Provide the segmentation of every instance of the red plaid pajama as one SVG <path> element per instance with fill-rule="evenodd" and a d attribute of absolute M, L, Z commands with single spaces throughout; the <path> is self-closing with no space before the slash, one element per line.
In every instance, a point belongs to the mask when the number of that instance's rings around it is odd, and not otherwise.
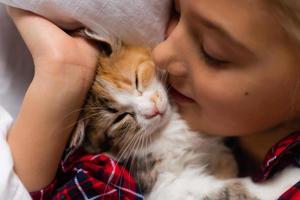
<path fill-rule="evenodd" d="M 55 181 L 48 187 L 38 192 L 31 193 L 31 195 L 34 200 L 44 200 L 48 199 L 59 200 L 79 200 L 83 199 L 90 200 L 99 200 L 97 199 L 106 200 L 142 200 L 143 196 L 138 192 L 138 188 L 134 180 L 127 171 L 126 169 L 121 166 L 104 154 L 93 155 L 84 153 L 82 150 L 77 150 L 76 152 L 71 154 L 68 158 L 61 162 L 61 166 L 58 173 Z"/>
<path fill-rule="evenodd" d="M 290 165 L 292 165 L 300 167 L 300 132 L 292 132 L 288 136 L 281 140 L 272 147 L 267 154 L 263 163 L 261 172 L 258 176 L 253 179 L 256 181 L 261 182 L 266 180 L 273 176 L 277 172 Z M 300 176 L 299 178 L 299 182 L 297 183 L 287 191 L 278 198 L 278 200 L 300 200 Z"/>

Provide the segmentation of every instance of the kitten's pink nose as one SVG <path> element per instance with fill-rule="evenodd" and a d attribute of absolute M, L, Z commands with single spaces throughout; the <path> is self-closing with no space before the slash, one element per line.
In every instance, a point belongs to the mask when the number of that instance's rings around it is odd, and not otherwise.
<path fill-rule="evenodd" d="M 163 115 L 165 113 L 160 112 L 158 108 L 155 106 L 155 107 L 151 113 L 146 115 L 145 116 L 146 119 L 151 119 L 159 115 Z"/>

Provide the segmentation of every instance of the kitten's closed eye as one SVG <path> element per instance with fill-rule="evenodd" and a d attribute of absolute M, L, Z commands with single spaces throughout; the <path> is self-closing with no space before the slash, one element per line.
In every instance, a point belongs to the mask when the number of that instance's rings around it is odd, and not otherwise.
<path fill-rule="evenodd" d="M 153 62 L 153 61 L 148 60 L 140 64 L 139 65 L 136 70 L 136 87 L 139 92 L 144 92 L 149 86 L 155 77 L 155 66 Z"/>
<path fill-rule="evenodd" d="M 125 112 L 121 114 L 117 116 L 117 117 L 112 124 L 116 124 L 122 122 L 122 121 L 125 117 L 129 115 L 129 116 L 134 117 L 134 113 Z"/>
<path fill-rule="evenodd" d="M 118 113 L 118 110 L 114 108 L 110 107 L 107 107 L 107 111 L 111 113 Z"/>
<path fill-rule="evenodd" d="M 139 81 L 138 74 L 136 71 L 135 78 L 135 83 L 136 89 L 139 93 L 139 95 L 142 95 L 142 91 L 138 88 L 140 87 Z"/>

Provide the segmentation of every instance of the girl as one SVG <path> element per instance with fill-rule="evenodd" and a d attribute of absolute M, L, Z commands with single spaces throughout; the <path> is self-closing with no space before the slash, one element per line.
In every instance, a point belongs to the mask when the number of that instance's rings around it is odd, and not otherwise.
<path fill-rule="evenodd" d="M 283 141 L 285 150 L 292 144 L 297 145 L 298 132 L 289 136 L 290 131 L 298 131 L 300 111 L 299 66 L 299 54 L 300 18 L 297 14 L 300 10 L 300 2 L 291 0 L 230 0 L 177 0 L 173 17 L 168 28 L 166 40 L 155 48 L 153 52 L 154 58 L 158 66 L 169 71 L 169 82 L 172 87 L 172 94 L 179 107 L 179 111 L 192 129 L 214 135 L 237 136 L 238 140 L 237 149 L 247 162 L 238 159 L 242 175 L 253 175 L 258 163 L 262 162 L 268 150 L 277 142 L 283 138 L 289 138 Z M 27 93 L 18 119 L 11 130 L 8 140 L 14 157 L 16 171 L 28 190 L 37 190 L 50 183 L 54 176 L 59 160 L 72 128 L 63 129 L 64 125 L 74 122 L 78 116 L 75 112 L 66 119 L 61 118 L 80 107 L 91 82 L 97 55 L 96 50 L 84 40 L 70 37 L 46 20 L 29 13 L 11 8 L 10 13 L 33 56 L 36 70 L 34 79 Z M 268 154 L 268 168 L 279 155 Z M 260 173 L 263 181 L 271 172 L 266 170 Z M 284 159 L 275 162 L 281 166 L 291 163 Z M 285 151 L 281 151 L 280 159 L 285 157 Z M 35 116 L 30 115 L 34 108 Z"/>
<path fill-rule="evenodd" d="M 260 163 L 269 149 L 279 140 L 293 131 L 298 130 L 300 124 L 298 120 L 300 108 L 299 73 L 299 47 L 300 32 L 298 33 L 300 18 L 296 16 L 300 10 L 300 4 L 290 0 L 263 1 L 259 0 L 249 1 L 245 0 L 239 1 L 213 0 L 207 1 L 187 0 L 183 1 L 177 0 L 176 5 L 177 16 L 175 15 L 169 28 L 166 40 L 155 48 L 153 54 L 158 66 L 165 69 L 169 72 L 169 82 L 173 89 L 173 96 L 179 107 L 181 114 L 193 129 L 209 134 L 227 136 L 238 136 L 240 148 L 248 155 L 247 159 L 252 159 L 249 169 L 254 169 L 256 163 Z M 245 169 L 248 164 L 240 163 L 243 171 L 248 175 L 254 173 Z"/>

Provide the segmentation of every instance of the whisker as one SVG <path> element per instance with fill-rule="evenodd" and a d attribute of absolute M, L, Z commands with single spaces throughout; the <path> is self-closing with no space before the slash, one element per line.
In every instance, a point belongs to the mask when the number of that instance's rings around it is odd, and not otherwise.
<path fill-rule="evenodd" d="M 133 137 L 138 139 L 131 140 L 135 142 L 131 143 L 132 144 L 134 145 L 130 145 L 133 147 L 131 148 L 129 148 L 130 153 L 129 154 L 129 155 L 133 153 L 132 152 L 136 149 L 137 142 L 139 139 L 139 135 L 137 134 Z M 128 162 L 130 158 L 130 156 L 128 156 L 124 164 L 124 166 L 127 166 L 128 164 Z M 130 166 L 128 171 L 131 175 L 132 174 L 131 171 L 131 166 Z M 121 176 L 123 173 L 124 173 L 125 169 L 125 167 L 124 167 L 121 173 Z M 131 160 L 132 159 L 131 161 L 134 159 L 134 156 L 131 156 Z M 121 177 L 121 181 L 122 180 L 122 176 Z"/>
<path fill-rule="evenodd" d="M 132 144 L 133 143 L 135 142 L 135 138 L 139 136 L 135 135 L 134 135 L 132 139 L 133 140 L 128 141 L 130 142 L 126 144 L 128 145 L 124 144 L 120 151 L 120 154 L 122 151 L 122 153 L 119 159 L 118 160 L 118 161 L 122 158 L 123 154 L 127 151 Z M 127 148 L 123 149 L 124 145 L 126 147 Z M 119 153 L 117 156 L 118 158 Z"/>
<path fill-rule="evenodd" d="M 121 159 L 122 159 L 123 155 L 127 150 L 131 145 L 132 147 L 132 143 L 134 143 L 134 140 L 132 140 L 128 143 L 124 144 L 119 153 L 118 154 L 122 153 L 121 154 L 121 155 L 118 159 L 118 155 L 117 154 L 117 159 L 116 163 L 118 166 Z M 117 178 L 121 176 L 121 178 L 124 172 L 125 168 L 123 165 L 123 169 L 122 169 L 120 174 Z M 110 183 L 109 181 L 108 184 L 107 182 L 104 190 L 105 192 L 107 188 Z"/>
<path fill-rule="evenodd" d="M 94 106 L 96 107 L 85 107 L 77 109 L 74 110 L 67 114 L 66 115 L 63 119 L 64 120 L 65 120 L 69 117 L 71 117 L 69 116 L 75 113 L 80 112 L 87 110 L 101 110 L 104 108 L 98 107 Z"/>
<path fill-rule="evenodd" d="M 124 144 L 120 151 L 121 152 L 122 152 L 121 156 L 119 158 L 117 157 L 118 158 L 117 163 L 119 163 L 119 162 L 123 157 L 124 156 L 124 160 L 126 159 L 128 160 L 131 153 L 131 151 L 133 151 L 134 148 L 135 150 L 135 146 L 137 142 L 138 135 L 134 135 L 134 136 L 130 142 L 126 144 Z M 130 151 L 127 155 L 127 157 L 125 157 L 124 154 L 125 154 L 128 149 Z M 126 167 L 127 162 L 125 165 Z M 126 148 L 123 148 L 124 147 Z"/>
<path fill-rule="evenodd" d="M 79 121 L 84 120 L 86 120 L 96 116 L 100 114 L 99 113 L 95 113 L 93 114 L 92 114 L 83 118 L 80 118 L 75 121 L 76 122 L 70 123 L 71 124 L 64 126 L 66 127 L 62 129 L 64 130 L 68 129 L 76 125 Z"/>
<path fill-rule="evenodd" d="M 129 169 L 129 173 L 131 173 L 132 175 L 131 171 L 133 164 L 137 158 L 136 155 L 137 153 L 140 149 L 140 143 L 142 139 L 142 134 L 139 134 L 142 132 L 139 132 L 138 135 L 139 136 L 137 142 L 138 140 L 137 146 L 134 150 L 134 155 L 132 157 L 131 163 Z M 137 173 L 136 172 L 137 180 L 139 180 L 139 176 L 138 178 L 139 173 Z M 138 181 L 137 184 L 139 187 L 140 189 L 140 184 Z"/>
<path fill-rule="evenodd" d="M 148 164 L 148 159 L 149 159 L 147 154 L 149 146 L 150 146 L 149 139 L 149 135 L 148 137 L 146 136 L 145 135 L 146 139 L 145 152 L 144 150 L 145 154 L 144 158 L 145 156 L 146 165 L 146 169 L 147 173 L 149 170 L 150 172 Z"/>

